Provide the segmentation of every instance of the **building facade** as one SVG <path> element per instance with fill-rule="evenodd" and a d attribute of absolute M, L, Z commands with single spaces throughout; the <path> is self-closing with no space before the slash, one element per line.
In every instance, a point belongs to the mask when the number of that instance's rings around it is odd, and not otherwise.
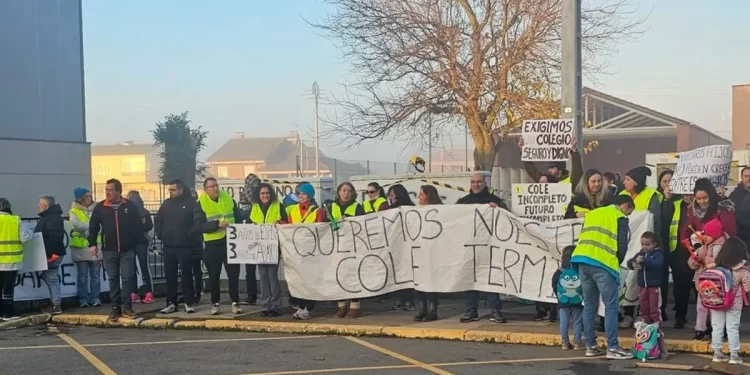
<path fill-rule="evenodd" d="M 750 83 L 743 85 L 736 85 L 732 87 L 732 139 L 733 149 L 738 150 L 745 150 L 750 149 Z"/>

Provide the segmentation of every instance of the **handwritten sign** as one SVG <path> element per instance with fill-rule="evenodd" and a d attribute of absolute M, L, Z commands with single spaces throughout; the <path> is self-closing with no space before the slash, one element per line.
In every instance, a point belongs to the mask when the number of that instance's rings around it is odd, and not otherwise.
<path fill-rule="evenodd" d="M 570 158 L 573 133 L 573 120 L 569 120 L 550 119 L 548 120 L 527 120 L 522 123 L 522 136 L 523 140 L 522 155 L 522 161 L 565 161 Z"/>
<path fill-rule="evenodd" d="M 277 230 L 274 224 L 234 224 L 227 227 L 227 249 L 228 263 L 233 264 L 279 264 L 278 238 Z"/>
<path fill-rule="evenodd" d="M 568 205 L 571 197 L 571 188 L 570 184 L 547 183 L 528 183 L 526 184 L 513 184 L 512 212 L 516 215 L 523 218 L 535 220 L 544 223 L 563 220 Z"/>
<path fill-rule="evenodd" d="M 278 227 L 283 260 L 283 269 L 291 294 L 299 298 L 324 301 L 371 297 L 412 287 L 419 291 L 445 293 L 473 290 L 505 294 L 536 301 L 555 302 L 550 279 L 559 266 L 561 250 L 577 242 L 584 219 L 572 219 L 546 223 L 517 217 L 508 211 L 483 205 L 436 205 L 417 208 L 404 206 L 343 221 L 338 231 L 332 232 L 328 223 L 284 225 Z M 650 213 L 644 211 L 631 214 L 629 222 L 632 235 L 627 254 L 631 257 L 640 250 L 640 235 L 651 228 Z M 638 305 L 635 299 L 624 304 Z"/>
<path fill-rule="evenodd" d="M 680 194 L 693 194 L 693 190 L 695 185 L 695 181 L 700 178 L 707 178 L 716 186 L 726 186 L 728 182 L 728 178 L 731 168 L 733 153 L 731 145 L 715 145 L 698 148 L 690 151 L 680 153 L 678 162 L 675 168 L 675 172 L 670 183 L 670 188 L 673 193 Z"/>

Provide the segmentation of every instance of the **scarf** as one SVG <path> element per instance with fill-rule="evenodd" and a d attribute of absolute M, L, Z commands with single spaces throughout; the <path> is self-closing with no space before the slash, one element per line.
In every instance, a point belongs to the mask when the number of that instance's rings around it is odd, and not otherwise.
<path fill-rule="evenodd" d="M 693 212 L 695 217 L 702 221 L 703 221 L 707 213 L 707 209 L 703 208 L 698 204 L 694 200 L 693 205 Z"/>

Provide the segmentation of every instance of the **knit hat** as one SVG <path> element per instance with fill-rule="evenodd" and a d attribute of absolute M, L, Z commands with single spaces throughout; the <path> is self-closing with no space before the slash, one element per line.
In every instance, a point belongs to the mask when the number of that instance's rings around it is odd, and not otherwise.
<path fill-rule="evenodd" d="M 629 172 L 627 172 L 626 176 L 629 177 L 637 183 L 641 187 L 645 187 L 647 177 L 652 175 L 651 169 L 646 166 L 642 166 L 631 169 Z"/>
<path fill-rule="evenodd" d="M 87 189 L 82 187 L 78 187 L 74 189 L 74 197 L 76 201 L 81 199 L 85 194 L 89 193 L 91 192 Z"/>
<path fill-rule="evenodd" d="M 721 222 L 717 217 L 703 224 L 703 232 L 714 239 L 721 237 L 723 230 Z"/>
<path fill-rule="evenodd" d="M 314 199 L 315 195 L 315 191 L 314 187 L 310 184 L 309 183 L 305 183 L 305 184 L 300 185 L 299 189 L 300 193 L 304 193 L 308 196 L 310 200 Z"/>

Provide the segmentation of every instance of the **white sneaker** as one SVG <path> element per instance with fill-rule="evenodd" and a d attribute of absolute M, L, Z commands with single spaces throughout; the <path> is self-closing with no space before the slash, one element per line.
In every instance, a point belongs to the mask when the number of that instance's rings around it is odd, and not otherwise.
<path fill-rule="evenodd" d="M 299 309 L 293 316 L 293 318 L 299 320 L 307 320 L 311 319 L 311 315 L 309 311 L 306 309 Z"/>
<path fill-rule="evenodd" d="M 184 308 L 186 313 L 195 313 L 195 309 L 192 305 L 186 304 L 184 304 Z"/>
<path fill-rule="evenodd" d="M 625 329 L 634 327 L 633 326 L 633 318 L 629 316 L 625 316 L 622 322 L 619 323 L 619 328 L 625 328 Z"/>
<path fill-rule="evenodd" d="M 235 302 L 233 302 L 232 305 L 232 313 L 237 314 L 241 314 L 243 311 L 239 304 Z"/>
<path fill-rule="evenodd" d="M 164 308 L 160 310 L 160 313 L 165 314 L 169 314 L 174 313 L 178 310 L 177 309 L 176 305 L 170 303 Z"/>
<path fill-rule="evenodd" d="M 210 311 L 210 315 L 219 315 L 220 313 L 220 306 L 217 302 L 216 304 L 213 304 Z"/>

